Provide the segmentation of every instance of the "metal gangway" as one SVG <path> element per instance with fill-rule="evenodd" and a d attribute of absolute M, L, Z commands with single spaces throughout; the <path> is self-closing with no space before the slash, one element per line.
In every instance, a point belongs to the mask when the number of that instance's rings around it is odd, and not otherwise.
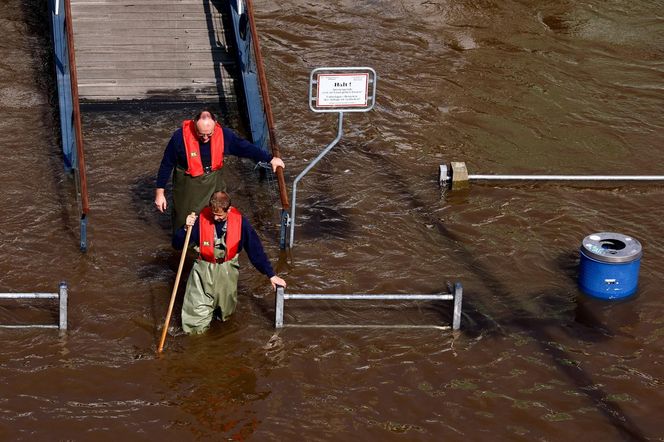
<path fill-rule="evenodd" d="M 13 328 L 17 329 L 28 328 L 57 328 L 63 331 L 67 329 L 67 316 L 68 288 L 67 283 L 63 281 L 59 285 L 58 292 L 54 293 L 33 292 L 31 293 L 0 293 L 0 300 L 5 299 L 12 299 L 19 300 L 23 299 L 28 300 L 35 300 L 54 299 L 58 300 L 59 310 L 59 320 L 57 325 L 53 324 L 26 324 L 10 325 L 0 324 L 0 328 Z"/>
<path fill-rule="evenodd" d="M 451 293 L 431 294 L 291 294 L 285 293 L 284 287 L 278 286 L 276 290 L 275 303 L 275 328 L 284 328 L 284 316 L 285 300 L 354 300 L 417 301 L 425 300 L 444 301 L 453 301 L 452 330 L 460 330 L 463 289 L 461 283 L 456 282 Z M 451 326 L 429 325 L 385 325 L 363 324 L 289 324 L 288 327 L 334 328 L 422 328 L 449 329 Z"/>

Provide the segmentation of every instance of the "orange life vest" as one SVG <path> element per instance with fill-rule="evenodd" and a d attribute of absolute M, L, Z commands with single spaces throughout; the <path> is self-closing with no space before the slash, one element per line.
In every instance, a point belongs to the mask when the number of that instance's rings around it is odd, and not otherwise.
<path fill-rule="evenodd" d="M 206 261 L 213 263 L 217 262 L 214 255 L 214 243 L 215 225 L 213 212 L 209 207 L 205 207 L 201 212 L 199 219 L 199 239 L 200 257 Z M 230 207 L 228 213 L 226 221 L 227 225 L 225 242 L 226 246 L 226 252 L 224 262 L 231 260 L 237 253 L 241 238 L 242 215 L 235 207 Z"/>
<path fill-rule="evenodd" d="M 188 167 L 186 173 L 192 177 L 196 177 L 204 174 L 204 170 L 201 158 L 199 141 L 194 120 L 184 120 L 182 127 L 183 135 Z M 223 168 L 224 141 L 223 130 L 219 124 L 215 122 L 215 129 L 210 141 L 211 145 L 211 167 L 213 171 Z"/>

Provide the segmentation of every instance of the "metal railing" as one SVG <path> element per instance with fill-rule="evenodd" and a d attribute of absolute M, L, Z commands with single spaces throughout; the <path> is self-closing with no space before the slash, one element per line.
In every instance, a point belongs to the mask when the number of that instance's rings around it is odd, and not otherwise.
<path fill-rule="evenodd" d="M 263 63 L 258 34 L 255 24 L 253 9 L 252 0 L 247 0 L 247 10 L 251 32 L 253 38 L 252 42 L 256 59 L 256 67 L 260 84 L 261 93 L 265 110 L 267 121 L 271 149 L 274 157 L 281 157 L 280 149 L 276 138 L 267 81 Z M 286 211 L 289 209 L 289 204 L 287 190 L 284 176 L 282 168 L 277 168 L 276 173 L 282 209 Z"/>
<path fill-rule="evenodd" d="M 243 84 L 251 133 L 253 143 L 272 153 L 273 157 L 281 158 L 280 150 L 275 131 L 267 80 L 264 67 L 258 34 L 255 23 L 252 0 L 234 0 L 231 4 L 231 17 L 233 22 L 240 63 L 240 72 Z M 286 234 L 288 219 L 289 200 L 285 181 L 283 168 L 279 167 L 275 172 L 281 208 L 280 219 L 280 238 L 279 245 L 281 249 L 285 249 L 287 241 Z M 265 173 L 272 174 L 271 166 L 258 163 L 270 171 L 261 170 L 261 177 Z M 268 175 L 268 184 L 272 193 L 274 183 L 272 177 Z"/>
<path fill-rule="evenodd" d="M 452 328 L 454 331 L 460 329 L 463 291 L 461 283 L 455 283 L 453 293 L 445 294 L 287 294 L 281 286 L 277 286 L 275 297 L 275 328 L 284 328 L 284 313 L 285 301 L 290 299 L 309 300 L 384 300 L 390 301 L 395 300 L 405 301 L 426 300 L 449 300 L 453 301 Z M 428 328 L 449 329 L 449 326 L 429 325 L 383 325 L 363 324 L 359 325 L 355 324 L 344 325 L 340 324 L 324 325 L 290 324 L 289 327 L 350 328 Z"/>
<path fill-rule="evenodd" d="M 30 324 L 8 325 L 0 324 L 0 328 L 57 328 L 61 330 L 67 330 L 67 314 L 68 288 L 66 282 L 60 282 L 58 293 L 43 293 L 39 292 L 27 293 L 0 293 L 0 299 L 14 299 L 18 300 L 25 299 L 36 299 L 40 300 L 45 299 L 57 299 L 59 303 L 59 321 L 57 325 L 43 324 Z"/>
<path fill-rule="evenodd" d="M 62 140 L 65 168 L 67 172 L 74 172 L 80 216 L 80 250 L 87 251 L 87 216 L 89 212 L 89 204 L 84 154 L 80 108 L 79 104 L 78 87 L 71 7 L 70 0 L 57 1 L 53 4 L 51 0 L 52 7 L 51 18 L 54 47 L 54 56 L 58 90 Z M 61 11 L 62 7 L 64 3 L 64 11 Z"/>
<path fill-rule="evenodd" d="M 504 175 L 492 174 L 469 174 L 466 166 L 464 162 L 453 162 L 449 164 L 441 164 L 439 167 L 439 183 L 442 188 L 453 188 L 457 185 L 464 185 L 472 181 L 580 181 L 584 182 L 593 181 L 607 181 L 611 182 L 624 181 L 664 181 L 664 175 L 554 175 L 534 174 L 530 175 L 520 174 L 508 174 Z"/>

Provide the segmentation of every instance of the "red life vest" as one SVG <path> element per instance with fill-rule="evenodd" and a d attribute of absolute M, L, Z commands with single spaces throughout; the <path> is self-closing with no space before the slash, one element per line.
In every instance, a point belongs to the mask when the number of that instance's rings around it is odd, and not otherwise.
<path fill-rule="evenodd" d="M 217 262 L 214 256 L 214 239 L 215 227 L 214 216 L 210 207 L 205 207 L 201 212 L 199 219 L 199 238 L 200 258 L 213 263 Z M 241 238 L 241 233 L 242 217 L 240 212 L 233 207 L 230 207 L 226 220 L 227 226 L 225 242 L 226 244 L 226 254 L 223 262 L 229 261 L 234 258 L 238 250 Z"/>
<path fill-rule="evenodd" d="M 187 120 L 183 122 L 182 129 L 188 167 L 186 173 L 192 177 L 196 177 L 204 174 L 204 170 L 201 158 L 199 141 L 194 120 Z M 215 129 L 210 141 L 211 145 L 211 167 L 213 171 L 221 169 L 223 165 L 224 141 L 223 132 L 221 126 L 215 122 Z"/>

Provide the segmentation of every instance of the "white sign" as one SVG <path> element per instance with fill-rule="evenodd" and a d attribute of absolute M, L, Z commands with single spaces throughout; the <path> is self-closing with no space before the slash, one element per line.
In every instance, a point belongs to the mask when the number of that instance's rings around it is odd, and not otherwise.
<path fill-rule="evenodd" d="M 340 74 L 318 74 L 318 81 L 316 107 L 366 107 L 368 100 L 368 93 L 369 73 L 342 73 Z"/>

